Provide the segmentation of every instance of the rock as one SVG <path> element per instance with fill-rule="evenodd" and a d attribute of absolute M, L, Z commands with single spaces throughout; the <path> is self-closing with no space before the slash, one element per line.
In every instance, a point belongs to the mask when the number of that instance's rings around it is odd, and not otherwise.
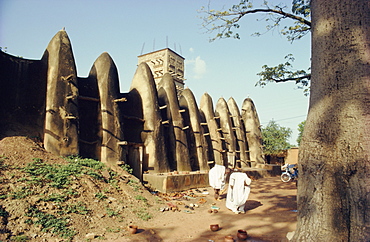
<path fill-rule="evenodd" d="M 96 235 L 95 233 L 89 233 L 85 235 L 85 238 L 88 239 L 93 239 L 97 236 Z"/>
<path fill-rule="evenodd" d="M 109 171 L 107 170 L 103 170 L 102 173 L 103 177 L 108 180 L 110 177 Z"/>
<path fill-rule="evenodd" d="M 108 199 L 110 202 L 114 202 L 118 200 L 117 199 L 113 197 L 108 197 Z"/>
<path fill-rule="evenodd" d="M 288 232 L 286 236 L 286 238 L 290 241 L 293 237 L 295 233 L 295 231 L 291 231 L 293 232 Z"/>

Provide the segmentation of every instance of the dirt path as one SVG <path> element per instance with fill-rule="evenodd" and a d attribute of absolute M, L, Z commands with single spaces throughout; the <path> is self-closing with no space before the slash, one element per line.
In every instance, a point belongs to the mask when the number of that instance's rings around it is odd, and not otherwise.
<path fill-rule="evenodd" d="M 225 207 L 225 199 L 218 201 L 213 200 L 213 193 L 211 188 L 198 189 L 202 192 L 200 193 L 194 190 L 197 198 L 187 200 L 181 199 L 168 201 L 172 204 L 176 204 L 182 211 L 169 211 L 159 212 L 152 220 L 139 224 L 139 229 L 137 234 L 126 236 L 124 240 L 118 237 L 116 241 L 215 241 L 224 241 L 225 236 L 232 235 L 236 241 L 237 230 L 242 229 L 247 231 L 249 235 L 248 241 L 287 241 L 286 236 L 287 233 L 295 230 L 296 222 L 296 188 L 295 183 L 282 183 L 278 177 L 260 179 L 252 182 L 250 195 L 246 205 L 247 210 L 245 214 L 240 214 L 236 215 Z M 205 200 L 206 202 L 193 210 L 183 207 L 187 205 Z M 219 224 L 220 230 L 216 232 L 210 231 L 209 226 L 212 224 Z M 220 208 L 217 213 L 208 213 L 213 202 L 215 206 Z M 207 195 L 201 195 L 206 189 L 210 193 Z M 166 202 L 163 206 L 169 206 Z"/>
<path fill-rule="evenodd" d="M 249 241 L 286 241 L 287 232 L 294 231 L 296 224 L 296 188 L 295 183 L 283 183 L 276 177 L 254 180 L 251 185 L 251 193 L 246 205 L 247 209 L 246 213 L 237 215 L 225 208 L 225 199 L 216 202 L 213 197 L 213 191 L 210 187 L 181 193 L 167 194 L 157 197 L 151 194 L 142 186 L 128 184 L 128 179 L 125 175 L 118 179 L 120 190 L 114 189 L 108 183 L 98 179 L 92 179 L 85 175 L 71 182 L 71 187 L 76 195 L 59 204 L 65 206 L 73 206 L 78 203 L 84 203 L 89 214 L 69 213 L 70 228 L 78 233 L 72 241 L 80 242 L 88 240 L 92 242 L 100 242 L 103 237 L 107 241 L 163 241 L 167 242 L 188 241 L 224 241 L 225 235 L 231 235 L 236 239 L 237 230 L 242 229 L 246 230 L 250 236 Z M 50 214 L 61 220 L 60 210 L 55 205 L 56 201 L 43 202 L 42 198 L 48 198 L 50 194 L 57 194 L 64 195 L 63 191 L 49 186 L 32 186 L 34 192 L 22 197 L 19 192 L 24 188 L 31 189 L 23 179 L 32 179 L 21 169 L 36 158 L 51 164 L 66 164 L 66 161 L 45 151 L 40 144 L 27 137 L 14 136 L 0 139 L 0 160 L 2 183 L 0 187 L 1 205 L 8 215 L 4 221 L 0 221 L 0 230 L 9 232 L 0 235 L 7 238 L 10 234 L 14 237 L 21 236 L 32 237 L 31 241 L 65 241 L 51 232 L 47 233 L 40 231 L 40 227 L 25 222 L 29 217 L 25 216 L 29 206 L 34 206 L 44 213 Z M 160 207 L 169 207 L 168 203 L 177 205 L 180 211 L 159 211 Z M 132 235 L 128 233 L 127 228 L 129 224 L 139 225 L 139 232 Z M 152 219 L 145 221 L 137 212 L 142 210 L 145 215 L 153 215 Z M 218 224 L 222 228 L 216 232 L 212 232 L 208 227 L 212 224 Z M 220 208 L 218 213 L 208 213 L 212 203 Z M 110 198 L 98 200 L 95 194 L 104 194 Z M 200 205 L 193 210 L 184 207 L 192 203 Z M 108 210 L 117 212 L 118 216 L 108 215 Z M 15 196 L 5 198 L 4 194 L 12 194 Z M 210 194 L 203 194 L 206 190 Z"/>

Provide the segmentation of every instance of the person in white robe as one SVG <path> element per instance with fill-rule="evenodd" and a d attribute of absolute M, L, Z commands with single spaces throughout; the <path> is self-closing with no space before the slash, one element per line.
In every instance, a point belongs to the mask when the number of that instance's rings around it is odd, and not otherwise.
<path fill-rule="evenodd" d="M 226 170 L 225 166 L 216 164 L 211 168 L 209 172 L 209 182 L 210 186 L 214 189 L 214 198 L 217 200 L 219 197 L 221 188 L 222 189 L 224 189 L 225 183 L 225 174 Z"/>
<path fill-rule="evenodd" d="M 241 213 L 245 213 L 245 204 L 249 196 L 250 192 L 250 188 L 251 180 L 247 175 L 247 174 L 239 170 L 237 170 L 230 175 L 229 184 L 226 200 L 226 207 L 232 211 L 237 214 Z"/>

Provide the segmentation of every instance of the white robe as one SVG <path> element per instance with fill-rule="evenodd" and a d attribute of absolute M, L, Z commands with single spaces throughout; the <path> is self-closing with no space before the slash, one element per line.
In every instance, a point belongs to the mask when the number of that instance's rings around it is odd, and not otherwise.
<path fill-rule="evenodd" d="M 215 165 L 214 167 L 210 169 L 209 174 L 209 185 L 215 189 L 223 189 L 225 184 L 225 166 L 224 166 L 216 164 Z"/>
<path fill-rule="evenodd" d="M 226 207 L 234 212 L 244 212 L 244 210 L 245 204 L 248 198 L 250 193 L 250 189 L 251 179 L 245 173 L 241 172 L 235 172 L 230 175 L 229 184 L 229 186 L 226 199 Z"/>

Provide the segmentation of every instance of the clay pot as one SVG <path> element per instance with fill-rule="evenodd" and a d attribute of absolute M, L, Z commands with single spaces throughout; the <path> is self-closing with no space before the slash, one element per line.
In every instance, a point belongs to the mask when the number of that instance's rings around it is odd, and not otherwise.
<path fill-rule="evenodd" d="M 233 236 L 229 235 L 227 236 L 225 236 L 224 241 L 225 242 L 234 242 Z"/>
<path fill-rule="evenodd" d="M 176 175 L 180 173 L 177 171 L 173 171 L 173 174 L 177 174 Z"/>
<path fill-rule="evenodd" d="M 135 234 L 137 232 L 138 226 L 134 225 L 129 225 L 128 228 L 129 233 L 131 234 Z"/>
<path fill-rule="evenodd" d="M 244 230 L 238 230 L 237 235 L 238 239 L 241 240 L 246 240 L 248 236 L 247 232 Z"/>
<path fill-rule="evenodd" d="M 217 224 L 212 224 L 214 225 L 210 225 L 211 232 L 212 230 L 214 232 L 219 230 L 219 225 Z"/>

